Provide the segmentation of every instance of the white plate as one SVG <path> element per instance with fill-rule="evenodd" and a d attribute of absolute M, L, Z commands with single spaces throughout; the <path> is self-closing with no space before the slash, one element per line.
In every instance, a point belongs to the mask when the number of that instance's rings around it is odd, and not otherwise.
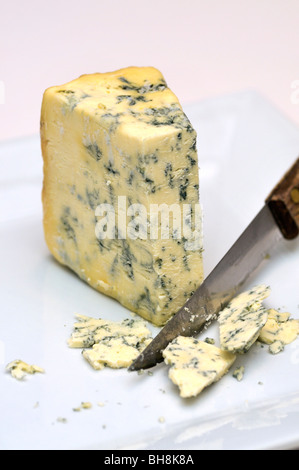
<path fill-rule="evenodd" d="M 283 353 L 273 356 L 256 344 L 246 356 L 238 357 L 236 365 L 245 365 L 245 376 L 242 382 L 237 382 L 230 373 L 194 399 L 185 400 L 179 397 L 178 390 L 167 377 L 167 367 L 161 363 L 152 370 L 154 375 L 130 373 L 125 370 L 110 370 L 94 371 L 77 350 L 68 348 L 66 342 L 71 333 L 75 312 L 119 321 L 131 314 L 115 301 L 96 292 L 54 261 L 49 254 L 44 242 L 40 196 L 42 181 L 42 166 L 38 135 L 31 138 L 0 144 L 0 240 L 1 260 L 0 289 L 1 307 L 0 330 L 0 417 L 0 448 L 5 449 L 246 449 L 294 448 L 299 445 L 299 339 L 288 346 Z M 271 189 L 299 155 L 299 130 L 255 92 L 245 92 L 187 106 L 185 110 L 198 132 L 202 205 L 204 213 L 205 269 L 207 275 L 259 210 Z M 247 286 L 262 282 L 271 285 L 272 293 L 265 305 L 289 311 L 298 319 L 299 240 L 292 242 L 283 241 L 267 263 L 257 271 Z M 36 374 L 19 383 L 5 372 L 5 364 L 17 358 L 44 367 L 46 374 Z M 72 411 L 83 401 L 92 402 L 92 408 L 78 412 Z M 204 336 L 212 336 L 218 341 L 217 325 L 212 325 Z M 154 335 L 159 330 L 152 327 Z"/>

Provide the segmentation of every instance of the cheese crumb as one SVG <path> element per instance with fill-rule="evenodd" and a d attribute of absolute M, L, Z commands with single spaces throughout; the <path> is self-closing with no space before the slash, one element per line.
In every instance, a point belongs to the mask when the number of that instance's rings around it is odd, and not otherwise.
<path fill-rule="evenodd" d="M 83 409 L 88 409 L 92 408 L 92 404 L 89 402 L 81 402 L 81 403 L 78 407 L 74 408 L 73 407 L 73 411 L 78 412 L 82 410 Z"/>
<path fill-rule="evenodd" d="M 63 417 L 58 417 L 57 420 L 57 422 L 63 423 L 67 423 L 67 419 Z"/>
<path fill-rule="evenodd" d="M 83 402 L 82 401 L 81 406 L 83 409 L 88 409 L 92 408 L 92 404 L 89 402 Z"/>
<path fill-rule="evenodd" d="M 268 309 L 268 319 L 265 325 L 260 332 L 258 339 L 262 343 L 269 345 L 269 353 L 276 354 L 284 350 L 284 346 L 290 344 L 298 337 L 299 333 L 299 320 L 291 319 L 288 312 L 281 313 L 273 309 Z"/>
<path fill-rule="evenodd" d="M 23 361 L 18 359 L 11 362 L 6 366 L 6 370 L 10 372 L 11 372 L 12 377 L 16 378 L 16 379 L 20 380 L 24 379 L 27 374 L 42 373 L 44 373 L 44 369 L 38 366 L 34 365 L 30 365 Z"/>
<path fill-rule="evenodd" d="M 284 349 L 284 345 L 282 341 L 278 340 L 275 340 L 269 347 L 269 352 L 274 355 L 279 353 L 283 351 Z"/>
<path fill-rule="evenodd" d="M 214 345 L 215 344 L 215 340 L 212 338 L 207 337 L 206 339 L 205 337 L 205 341 L 207 344 L 211 344 Z"/>
<path fill-rule="evenodd" d="M 237 379 L 239 382 L 243 380 L 245 368 L 246 367 L 242 366 L 238 368 L 233 372 L 233 377 Z"/>

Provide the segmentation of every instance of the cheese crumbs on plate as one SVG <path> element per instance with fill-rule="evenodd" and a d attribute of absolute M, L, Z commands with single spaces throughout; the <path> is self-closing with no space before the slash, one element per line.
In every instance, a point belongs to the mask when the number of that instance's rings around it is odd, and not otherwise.
<path fill-rule="evenodd" d="M 290 319 L 290 314 L 286 312 L 281 313 L 273 309 L 266 309 L 261 302 L 270 295 L 270 288 L 265 285 L 258 285 L 234 298 L 219 314 L 220 348 L 213 346 L 214 340 L 207 338 L 203 341 L 188 337 L 179 336 L 167 346 L 163 353 L 165 363 L 171 366 L 169 372 L 169 377 L 179 388 L 181 397 L 189 397 L 198 395 L 204 388 L 220 379 L 229 369 L 236 359 L 236 354 L 245 354 L 257 340 L 264 343 L 269 344 L 269 353 L 276 354 L 283 351 L 285 345 L 295 340 L 299 334 L 299 320 Z M 241 366 L 233 372 L 233 377 L 239 381 L 243 379 L 245 367 Z"/>
<path fill-rule="evenodd" d="M 272 354 L 276 354 L 283 350 L 285 345 L 290 343 L 296 339 L 299 333 L 299 320 L 292 320 L 289 313 L 281 313 L 273 309 L 266 309 L 261 303 L 270 294 L 270 288 L 265 285 L 259 285 L 235 297 L 219 314 L 220 348 L 214 346 L 215 340 L 208 337 L 203 341 L 191 337 L 179 336 L 169 344 L 163 352 L 164 363 L 170 365 L 169 377 L 179 388 L 181 397 L 187 398 L 197 396 L 204 389 L 224 376 L 236 360 L 236 354 L 245 354 L 257 340 L 270 345 L 269 350 Z M 83 348 L 82 354 L 95 370 L 99 370 L 107 366 L 115 369 L 129 367 L 131 364 L 153 339 L 145 321 L 141 319 L 126 319 L 121 322 L 108 321 L 101 318 L 97 319 L 82 315 L 76 315 L 78 321 L 74 325 L 74 330 L 67 343 L 72 348 Z M 235 369 L 232 376 L 239 381 L 243 380 L 244 366 Z"/>
<path fill-rule="evenodd" d="M 213 383 L 218 381 L 224 374 L 226 374 L 236 359 L 236 355 L 223 351 L 215 346 L 202 341 L 188 337 L 179 336 L 175 340 L 171 342 L 163 352 L 165 363 L 171 366 L 169 370 L 169 377 L 179 388 L 181 398 L 194 397 L 200 393 L 205 388 Z"/>
<path fill-rule="evenodd" d="M 24 379 L 27 374 L 42 373 L 44 373 L 44 369 L 38 366 L 34 365 L 30 365 L 25 362 L 21 360 L 15 360 L 11 362 L 6 366 L 6 370 L 10 372 L 12 376 L 13 377 L 19 380 L 20 380 Z"/>

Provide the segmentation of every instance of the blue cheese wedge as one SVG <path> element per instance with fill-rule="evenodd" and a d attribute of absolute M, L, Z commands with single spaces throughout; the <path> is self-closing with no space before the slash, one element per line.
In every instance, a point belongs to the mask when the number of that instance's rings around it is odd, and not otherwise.
<path fill-rule="evenodd" d="M 222 350 L 228 351 L 234 353 L 246 353 L 259 336 L 260 332 L 267 322 L 268 314 L 267 309 L 262 306 L 262 301 L 270 295 L 270 288 L 264 285 L 260 285 L 255 287 L 248 291 L 244 292 L 232 300 L 225 309 L 221 311 L 218 319 L 220 330 L 220 346 Z"/>
<path fill-rule="evenodd" d="M 163 353 L 164 360 L 166 364 L 171 366 L 169 370 L 169 377 L 175 385 L 179 386 L 180 396 L 185 398 L 197 396 L 204 389 L 213 383 L 217 381 L 226 374 L 236 359 L 236 355 L 223 351 L 215 346 L 202 341 L 188 337 L 179 336 L 167 346 Z"/>
<path fill-rule="evenodd" d="M 84 75 L 66 84 L 49 88 L 44 93 L 41 114 L 41 145 L 44 164 L 43 201 L 43 223 L 46 242 L 51 253 L 60 263 L 67 266 L 92 287 L 104 294 L 116 299 L 127 308 L 156 325 L 163 325 L 186 301 L 203 281 L 202 238 L 199 205 L 199 182 L 196 132 L 184 112 L 177 98 L 167 85 L 160 71 L 152 67 L 129 67 L 112 72 Z M 186 222 L 172 228 L 171 218 Z M 199 221 L 193 231 L 195 212 Z M 103 213 L 106 206 L 109 210 L 109 217 Z M 186 205 L 191 208 L 184 212 Z M 169 224 L 169 237 L 166 231 Z"/>
<path fill-rule="evenodd" d="M 44 369 L 36 365 L 30 365 L 23 361 L 18 359 L 11 362 L 6 366 L 6 370 L 10 372 L 12 376 L 13 377 L 19 380 L 20 380 L 24 379 L 27 374 L 44 373 Z"/>
<path fill-rule="evenodd" d="M 292 343 L 299 335 L 299 320 L 290 319 L 290 314 L 286 312 L 281 313 L 273 309 L 270 309 L 268 319 L 265 325 L 260 332 L 258 339 L 261 342 L 270 345 L 269 350 L 272 354 L 276 354 L 281 351 L 283 351 L 285 345 Z"/>
<path fill-rule="evenodd" d="M 145 321 L 141 319 L 125 319 L 121 322 L 109 321 L 99 318 L 94 318 L 78 314 L 75 316 L 78 320 L 74 325 L 74 329 L 71 336 L 68 341 L 69 348 L 87 348 L 92 346 L 108 336 L 110 337 L 131 336 L 137 337 L 141 341 L 151 336 L 151 332 L 147 326 Z"/>

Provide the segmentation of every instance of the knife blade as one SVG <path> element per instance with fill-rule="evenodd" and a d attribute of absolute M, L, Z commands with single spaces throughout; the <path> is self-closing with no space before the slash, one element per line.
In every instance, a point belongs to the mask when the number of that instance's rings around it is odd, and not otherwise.
<path fill-rule="evenodd" d="M 276 244 L 283 238 L 290 240 L 296 238 L 299 232 L 299 157 L 295 163 L 279 182 L 267 198 L 263 207 L 226 254 L 191 297 L 167 323 L 158 334 L 130 366 L 128 371 L 135 371 L 152 367 L 163 360 L 162 352 L 170 342 L 180 335 L 187 336 L 196 336 L 213 321 L 217 318 L 218 314 L 240 290 L 242 286 L 268 256 Z"/>

